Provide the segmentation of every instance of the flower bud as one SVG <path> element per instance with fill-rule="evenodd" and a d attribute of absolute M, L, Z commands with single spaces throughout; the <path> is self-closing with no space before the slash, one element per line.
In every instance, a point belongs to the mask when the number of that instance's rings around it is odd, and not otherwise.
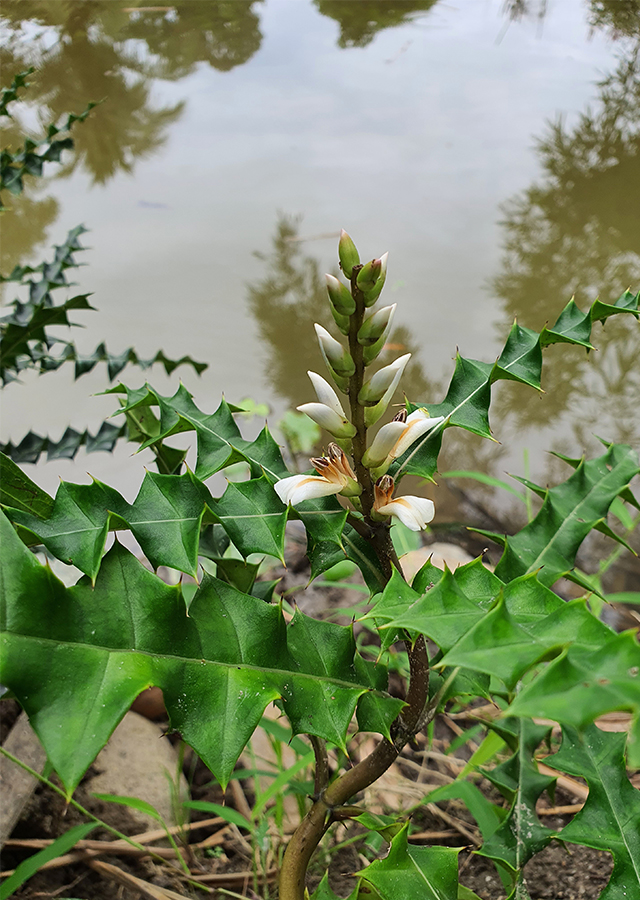
<path fill-rule="evenodd" d="M 346 336 L 349 334 L 350 328 L 350 318 L 339 313 L 334 306 L 330 304 L 331 311 L 334 321 L 341 332 Z"/>
<path fill-rule="evenodd" d="M 382 272 L 382 263 L 381 259 L 374 259 L 362 266 L 357 275 L 357 287 L 363 292 L 372 290 L 375 286 Z"/>
<path fill-rule="evenodd" d="M 371 346 L 377 342 L 381 337 L 385 337 L 390 329 L 397 304 L 392 304 L 394 305 L 382 308 L 368 317 L 363 323 L 358 332 L 357 337 L 358 343 L 366 347 Z"/>
<path fill-rule="evenodd" d="M 329 274 L 326 274 L 327 291 L 332 305 L 338 313 L 345 316 L 349 316 L 355 312 L 355 301 L 347 287 L 335 277 Z"/>
<path fill-rule="evenodd" d="M 345 416 L 341 416 L 333 409 L 322 403 L 307 403 L 297 407 L 298 411 L 303 412 L 319 425 L 337 438 L 349 438 L 354 436 L 356 432 L 355 427 L 347 420 Z"/>
<path fill-rule="evenodd" d="M 311 381 L 317 396 L 319 402 L 334 410 L 340 417 L 346 418 L 344 410 L 337 395 L 329 383 L 320 375 L 309 370 L 307 373 Z"/>
<path fill-rule="evenodd" d="M 364 384 L 358 396 L 358 402 L 362 405 L 376 403 L 382 400 L 389 392 L 388 403 L 390 401 L 406 366 L 412 354 L 406 354 L 389 365 L 376 372 L 369 381 Z"/>
<path fill-rule="evenodd" d="M 349 378 L 355 371 L 355 365 L 351 356 L 345 348 L 329 334 L 329 332 L 319 324 L 314 324 L 322 354 L 329 368 L 342 378 Z"/>
<path fill-rule="evenodd" d="M 386 341 L 387 335 L 386 333 L 371 346 L 365 346 L 363 349 L 363 357 L 364 365 L 367 366 L 374 362 L 384 348 Z"/>
<path fill-rule="evenodd" d="M 388 255 L 388 251 L 380 257 L 381 269 L 379 276 L 374 286 L 369 290 L 364 290 L 363 293 L 366 308 L 373 305 L 379 297 L 386 280 Z"/>
<path fill-rule="evenodd" d="M 352 275 L 353 266 L 359 265 L 360 261 L 358 252 L 353 241 L 343 228 L 340 235 L 338 251 L 339 255 L 340 266 L 346 277 L 350 279 Z"/>

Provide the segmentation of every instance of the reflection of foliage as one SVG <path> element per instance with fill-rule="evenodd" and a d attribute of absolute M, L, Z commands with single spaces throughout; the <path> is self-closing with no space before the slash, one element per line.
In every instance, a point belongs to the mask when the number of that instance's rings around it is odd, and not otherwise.
<path fill-rule="evenodd" d="M 537 146 L 547 178 L 505 205 L 505 253 L 502 272 L 493 280 L 492 288 L 504 302 L 506 310 L 523 324 L 537 329 L 553 314 L 559 297 L 565 300 L 574 293 L 582 306 L 602 291 L 604 299 L 617 296 L 640 281 L 640 206 L 629 196 L 633 185 L 640 183 L 640 55 L 637 50 L 621 61 L 617 71 L 602 82 L 597 110 L 584 113 L 572 131 L 559 121 L 550 127 L 548 134 Z M 531 422 L 562 411 L 575 396 L 600 394 L 586 380 L 593 380 L 596 369 L 577 350 L 562 354 L 562 362 L 547 373 L 554 386 L 553 411 L 548 402 L 523 408 L 513 403 L 512 413 Z M 618 384 L 618 400 L 623 396 L 637 408 L 640 396 L 624 369 L 615 369 L 637 356 L 637 331 L 623 323 L 614 323 L 598 341 L 600 348 L 599 378 L 608 384 L 606 407 L 613 410 L 612 384 Z M 615 354 L 607 352 L 612 340 L 619 347 Z M 618 410 L 617 424 L 625 418 Z M 628 391 L 636 392 L 633 402 Z"/>
<path fill-rule="evenodd" d="M 120 38 L 144 40 L 149 50 L 161 59 L 158 76 L 172 79 L 184 77 L 192 71 L 198 62 L 204 62 L 221 71 L 227 71 L 248 61 L 260 48 L 262 37 L 259 26 L 259 19 L 253 9 L 257 0 L 210 0 L 206 3 L 189 1 L 173 3 L 173 13 L 170 17 L 163 11 L 149 10 L 132 19 L 128 25 L 118 33 Z"/>
<path fill-rule="evenodd" d="M 636 0 L 590 0 L 589 21 L 590 25 L 595 28 L 604 28 L 610 31 L 611 35 L 615 38 L 625 37 L 640 38 L 640 2 Z"/>
<path fill-rule="evenodd" d="M 341 31 L 338 43 L 339 47 L 363 47 L 369 44 L 377 33 L 387 28 L 400 26 L 412 20 L 415 16 L 430 10 L 437 0 L 396 0 L 392 3 L 387 0 L 325 0 L 314 0 L 320 13 L 334 19 L 339 23 Z"/>
<path fill-rule="evenodd" d="M 289 401 L 292 406 L 308 401 L 311 387 L 305 373 L 309 368 L 322 373 L 324 366 L 312 326 L 316 320 L 328 327 L 326 293 L 317 261 L 311 257 L 303 256 L 297 241 L 297 220 L 283 217 L 279 220 L 271 254 L 264 259 L 268 264 L 268 273 L 262 281 L 249 287 L 249 305 L 258 325 L 263 346 L 269 355 L 267 367 L 268 377 L 275 392 Z"/>

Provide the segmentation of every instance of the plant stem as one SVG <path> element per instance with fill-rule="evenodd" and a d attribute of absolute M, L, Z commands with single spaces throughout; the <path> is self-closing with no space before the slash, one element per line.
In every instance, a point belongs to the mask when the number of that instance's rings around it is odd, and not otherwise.
<path fill-rule="evenodd" d="M 409 658 L 410 675 L 406 706 L 393 724 L 391 731 L 392 741 L 383 738 L 370 755 L 327 785 L 326 749 L 323 756 L 319 739 L 310 736 L 316 757 L 316 792 L 313 805 L 293 835 L 285 851 L 280 875 L 279 900 L 304 900 L 306 871 L 313 852 L 332 822 L 345 816 L 338 810 L 352 797 L 376 781 L 393 763 L 406 743 L 435 715 L 435 706 L 428 707 L 429 660 L 424 637 L 420 635 L 414 643 L 405 642 Z M 367 431 L 363 406 L 359 404 L 358 397 L 364 382 L 364 366 L 363 347 L 357 342 L 357 335 L 363 322 L 366 307 L 362 293 L 357 286 L 357 274 L 361 267 L 357 265 L 353 271 L 350 288 L 357 308 L 350 318 L 349 350 L 355 364 L 355 372 L 350 378 L 348 391 L 352 423 L 356 429 L 353 444 L 354 473 L 363 489 L 360 498 L 365 521 L 350 517 L 350 523 L 375 551 L 386 584 L 392 576 L 394 567 L 402 574 L 402 570 L 391 539 L 389 524 L 373 521 L 374 487 L 369 470 L 362 463 L 367 444 Z M 324 783 L 324 790 L 317 789 Z"/>

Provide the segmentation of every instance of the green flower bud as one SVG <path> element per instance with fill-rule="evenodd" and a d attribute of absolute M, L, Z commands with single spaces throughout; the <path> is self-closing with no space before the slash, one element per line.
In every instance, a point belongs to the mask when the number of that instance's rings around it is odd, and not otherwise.
<path fill-rule="evenodd" d="M 350 279 L 352 275 L 353 266 L 359 265 L 360 261 L 358 252 L 352 240 L 343 228 L 341 231 L 338 250 L 339 256 L 340 266 L 346 277 Z"/>
<path fill-rule="evenodd" d="M 388 253 L 386 253 L 380 258 L 381 268 L 381 272 L 374 286 L 369 290 L 364 290 L 363 293 L 366 308 L 372 306 L 376 301 L 380 295 L 386 280 L 387 269 Z"/>
<path fill-rule="evenodd" d="M 381 259 L 374 259 L 363 265 L 357 275 L 357 285 L 360 290 L 364 292 L 371 291 L 375 286 L 382 272 L 382 263 Z"/>
<path fill-rule="evenodd" d="M 330 335 L 328 331 L 319 324 L 314 324 L 322 354 L 330 370 L 342 378 L 347 378 L 354 374 L 355 370 L 355 364 L 349 352 L 337 341 Z"/>
<path fill-rule="evenodd" d="M 329 274 L 325 274 L 330 302 L 337 312 L 343 316 L 351 316 L 355 311 L 355 301 L 347 287 L 335 277 Z"/>
<path fill-rule="evenodd" d="M 373 405 L 386 398 L 387 406 L 395 391 L 404 370 L 412 354 L 406 354 L 397 359 L 391 364 L 381 369 L 373 375 L 371 379 L 364 384 L 358 395 L 358 402 L 362 405 Z"/>
<path fill-rule="evenodd" d="M 346 336 L 349 334 L 350 326 L 350 320 L 348 316 L 341 315 L 335 308 L 331 303 L 331 310 L 333 318 L 337 326 L 342 333 Z"/>
<path fill-rule="evenodd" d="M 390 328 L 394 313 L 396 308 L 396 303 L 391 306 L 382 308 L 375 313 L 369 316 L 363 323 L 357 334 L 358 343 L 366 347 L 371 346 L 377 342 L 380 338 L 385 337 Z"/>
<path fill-rule="evenodd" d="M 374 362 L 383 349 L 386 342 L 386 334 L 382 334 L 384 335 L 374 344 L 363 349 L 363 357 L 364 365 L 367 366 Z"/>

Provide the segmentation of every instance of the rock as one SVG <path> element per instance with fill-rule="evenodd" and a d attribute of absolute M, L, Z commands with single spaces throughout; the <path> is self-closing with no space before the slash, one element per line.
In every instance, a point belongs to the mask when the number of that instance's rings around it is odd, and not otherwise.
<path fill-rule="evenodd" d="M 152 805 L 158 812 L 167 825 L 176 824 L 173 809 L 171 784 L 175 784 L 179 758 L 174 748 L 164 735 L 161 727 L 136 713 L 129 711 L 114 732 L 107 744 L 99 754 L 94 764 L 99 774 L 93 777 L 88 786 L 92 793 L 105 793 L 138 798 Z M 132 814 L 140 821 L 144 828 L 153 829 L 158 827 L 157 820 L 137 810 L 131 809 Z M 187 798 L 189 794 L 188 786 L 184 775 L 180 771 L 179 786 L 180 801 Z"/>
<path fill-rule="evenodd" d="M 3 799 L 0 811 L 0 847 L 9 836 L 38 783 L 37 779 L 3 755 L 0 759 L 0 792 Z M 23 710 L 14 724 L 4 744 L 4 749 L 39 773 L 42 771 L 46 762 L 46 754 L 28 721 L 27 714 Z"/>
<path fill-rule="evenodd" d="M 443 569 L 445 564 L 452 570 L 460 566 L 472 561 L 472 557 L 462 548 L 454 543 L 437 542 L 405 554 L 400 560 L 406 579 L 410 582 L 419 570 L 430 557 L 432 564 L 438 568 Z"/>

